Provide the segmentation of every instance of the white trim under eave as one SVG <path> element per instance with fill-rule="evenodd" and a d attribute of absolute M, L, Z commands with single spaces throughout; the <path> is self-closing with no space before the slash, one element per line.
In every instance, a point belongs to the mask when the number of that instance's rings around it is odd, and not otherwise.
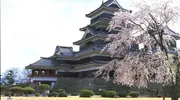
<path fill-rule="evenodd" d="M 36 81 L 57 81 L 57 77 L 37 77 L 33 76 L 35 77 L 31 77 L 31 82 Z"/>

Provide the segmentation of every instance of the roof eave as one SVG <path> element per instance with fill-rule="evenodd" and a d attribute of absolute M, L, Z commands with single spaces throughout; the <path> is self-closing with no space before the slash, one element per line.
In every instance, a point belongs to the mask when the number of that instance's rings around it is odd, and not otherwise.
<path fill-rule="evenodd" d="M 105 9 L 105 10 L 109 10 L 115 12 L 119 10 L 118 8 L 109 7 L 103 6 L 100 7 L 93 11 L 88 14 L 85 14 L 87 15 L 85 16 L 90 18 L 99 11 Z"/>
<path fill-rule="evenodd" d="M 176 40 L 180 40 L 180 35 L 172 35 Z"/>
<path fill-rule="evenodd" d="M 79 29 L 81 31 L 86 31 L 87 27 L 88 26 L 86 26 Z"/>
<path fill-rule="evenodd" d="M 100 38 L 104 39 L 108 36 L 99 35 L 95 35 L 93 36 L 92 36 L 88 38 L 84 39 L 74 42 L 73 41 L 73 45 L 80 45 L 86 41 L 91 40 L 96 38 Z"/>

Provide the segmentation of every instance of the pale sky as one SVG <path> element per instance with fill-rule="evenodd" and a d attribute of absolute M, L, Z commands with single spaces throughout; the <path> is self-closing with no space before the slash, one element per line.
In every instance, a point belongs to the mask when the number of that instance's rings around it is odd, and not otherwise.
<path fill-rule="evenodd" d="M 89 24 L 90 22 L 89 18 L 86 18 L 84 15 L 94 10 L 100 6 L 103 0 L 2 0 L 1 5 L 1 63 L 1 72 L 3 72 L 10 68 L 23 68 L 31 63 L 33 63 L 38 60 L 42 57 L 47 57 L 52 56 L 57 45 L 68 46 L 73 46 L 75 51 L 79 48 L 71 43 L 78 40 L 83 36 L 83 32 L 79 32 L 79 28 L 83 27 Z M 121 6 L 127 9 L 133 10 L 132 7 L 132 0 L 118 0 Z"/>

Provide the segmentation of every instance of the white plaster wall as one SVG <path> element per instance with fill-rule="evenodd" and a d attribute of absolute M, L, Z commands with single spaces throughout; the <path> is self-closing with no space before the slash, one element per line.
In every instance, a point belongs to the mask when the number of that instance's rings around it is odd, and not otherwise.
<path fill-rule="evenodd" d="M 55 83 L 56 82 L 51 82 L 51 87 L 53 87 Z"/>
<path fill-rule="evenodd" d="M 31 80 L 31 82 L 36 81 L 57 81 L 57 77 L 32 77 Z"/>

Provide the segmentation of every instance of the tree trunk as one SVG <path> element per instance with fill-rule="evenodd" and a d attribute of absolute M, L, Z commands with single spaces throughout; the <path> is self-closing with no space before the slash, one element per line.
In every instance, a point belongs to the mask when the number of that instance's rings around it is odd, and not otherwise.
<path fill-rule="evenodd" d="M 163 91 L 163 100 L 165 100 L 165 94 L 166 90 L 165 92 L 165 87 L 162 87 Z"/>

